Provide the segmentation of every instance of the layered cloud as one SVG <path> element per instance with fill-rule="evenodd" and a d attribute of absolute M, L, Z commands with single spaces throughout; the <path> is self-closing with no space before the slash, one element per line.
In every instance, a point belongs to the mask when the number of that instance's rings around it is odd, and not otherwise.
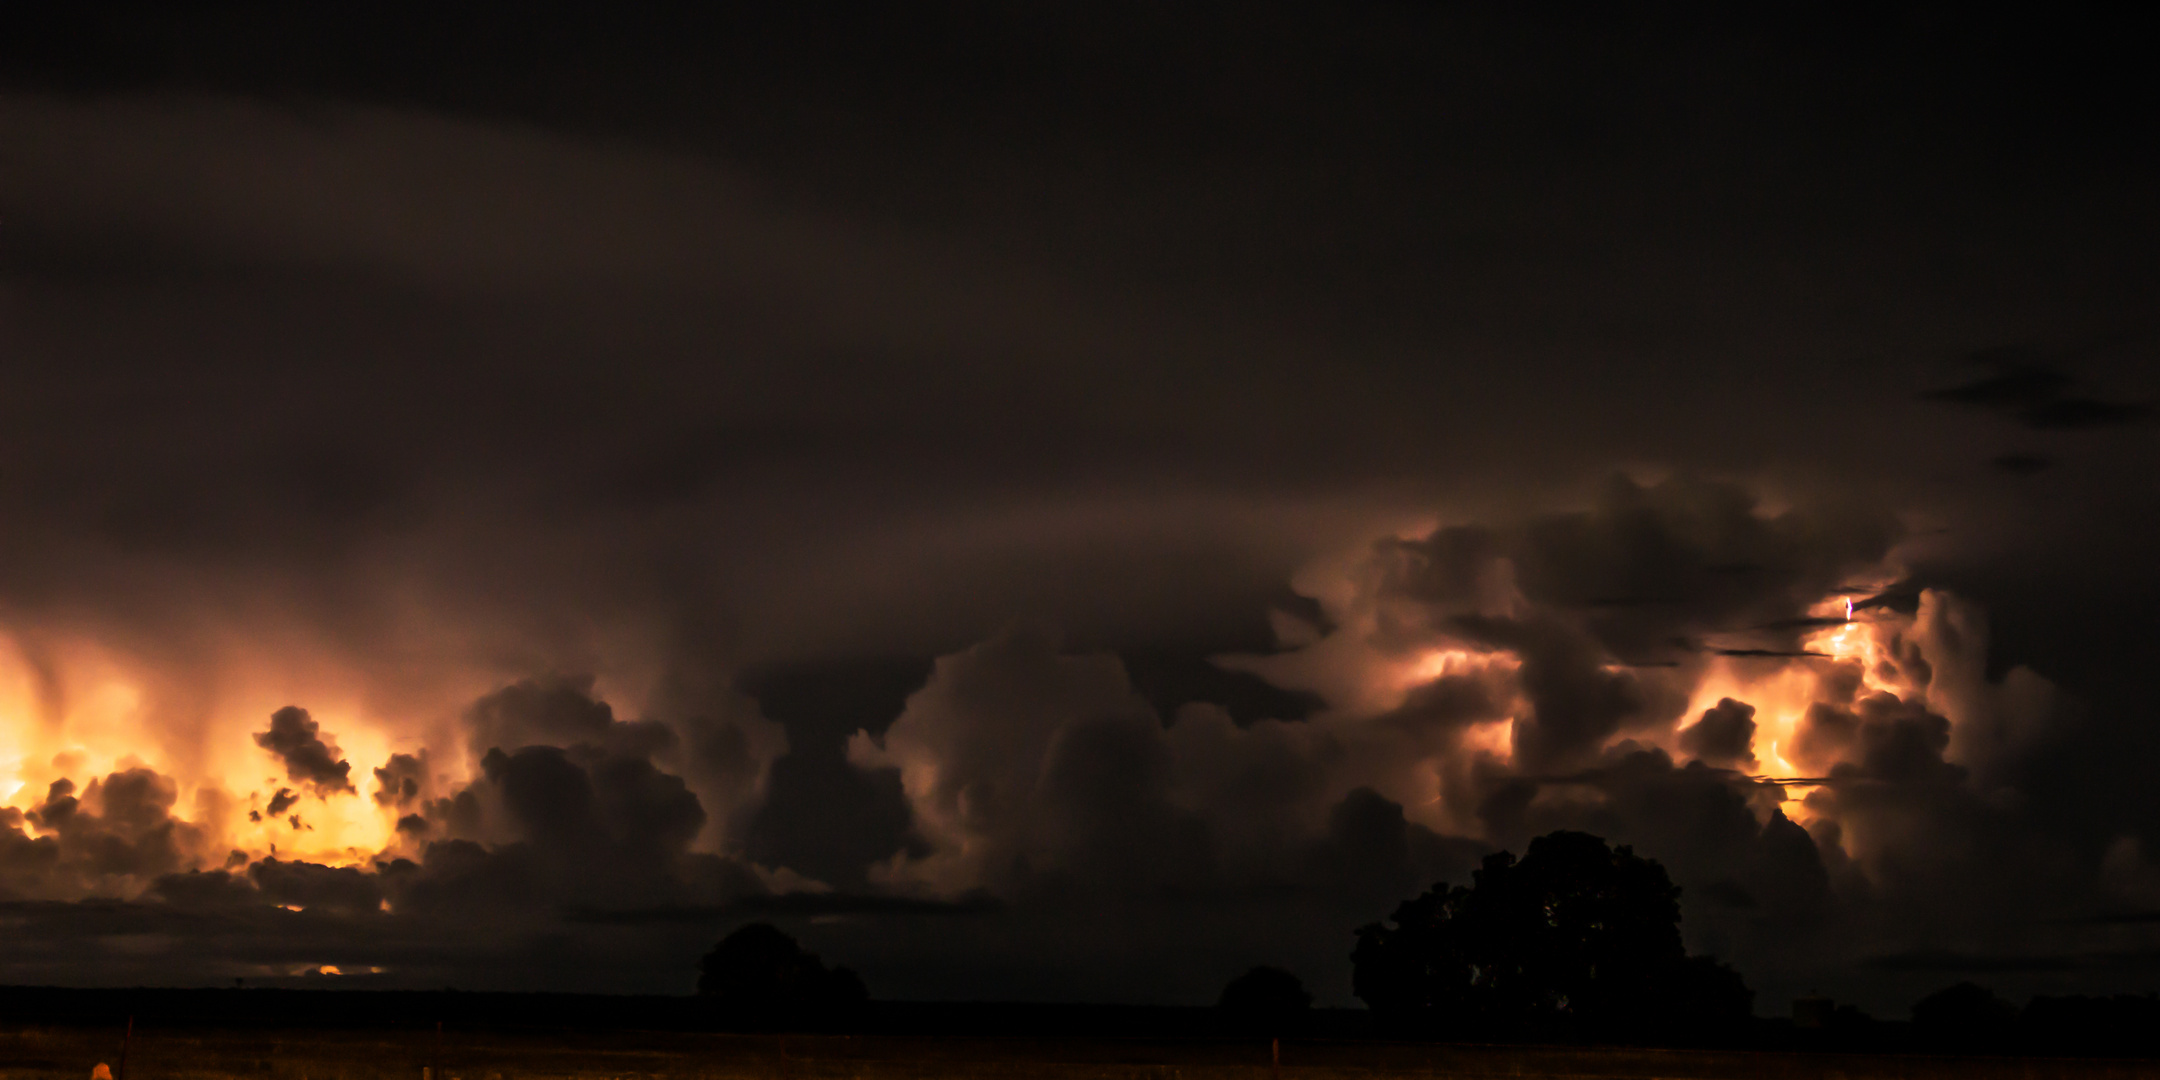
<path fill-rule="evenodd" d="M 1782 992 L 1921 937 L 1993 938 L 2006 918 L 2034 918 L 2079 890 L 1962 904 L 1957 919 L 1926 914 L 1958 880 L 2005 869 L 1999 859 L 2031 829 L 1999 780 L 2008 744 L 2030 749 L 2068 716 L 2046 680 L 2019 668 L 1991 682 L 1973 656 L 1986 645 L 1970 606 L 1942 592 L 1896 592 L 1896 521 L 1836 505 L 1770 511 L 1740 486 L 1684 480 L 1649 485 L 1615 479 L 1587 509 L 1502 523 L 1452 525 L 1376 544 L 1344 573 L 1306 583 L 1324 600 L 1327 630 L 1287 624 L 1283 651 L 1220 661 L 1323 696 L 1331 706 L 1306 720 L 1239 724 L 1204 702 L 1163 717 L 1139 699 L 1113 655 L 1066 655 L 1040 634 L 1014 633 L 944 659 L 883 735 L 857 735 L 852 760 L 898 771 L 926 851 L 894 857 L 881 880 L 941 895 L 1108 889 L 1126 898 L 1214 889 L 1254 897 L 1271 888 L 1366 896 L 1377 913 L 1383 882 L 1460 872 L 1465 853 L 1514 846 L 1553 828 L 1589 829 L 1661 858 L 1688 891 L 1689 934 Z M 2044 858 L 2017 873 L 2091 875 Z M 1372 827 L 1397 838 L 1378 847 L 1352 837 Z"/>
<path fill-rule="evenodd" d="M 1145 976 L 1164 999 L 1203 998 L 1217 971 L 1242 957 L 1293 964 L 1325 994 L 1341 997 L 1343 935 L 1431 881 L 1462 875 L 1484 853 L 1560 827 L 1593 831 L 1660 859 L 1685 889 L 1688 936 L 1775 992 L 1824 983 L 1902 990 L 1932 969 L 1910 957 L 1968 955 L 2003 940 L 2004 928 L 2062 918 L 2146 872 L 2134 847 L 2095 860 L 2058 850 L 2018 793 L 2021 769 L 2076 721 L 2067 699 L 2030 670 L 1987 673 L 1985 622 L 1969 603 L 1902 579 L 1897 519 L 1846 504 L 1770 506 L 1744 486 L 1684 477 L 1648 483 L 1620 477 L 1578 510 L 1425 527 L 1319 561 L 1295 582 L 1314 605 L 1275 613 L 1276 649 L 1216 656 L 1214 666 L 1265 680 L 1303 715 L 1240 717 L 1203 695 L 1160 709 L 1114 651 L 1067 648 L 1052 629 L 1016 627 L 937 659 L 858 717 L 845 754 L 859 812 L 890 824 L 773 846 L 795 811 L 774 780 L 791 740 L 749 697 L 715 698 L 722 711 L 621 718 L 588 678 L 523 678 L 477 698 L 458 714 L 451 742 L 386 753 L 363 795 L 338 739 L 300 707 L 279 708 L 247 741 L 283 771 L 255 789 L 194 777 L 195 815 L 176 814 L 180 784 L 139 763 L 93 779 L 55 778 L 32 805 L 7 810 L 3 884 L 25 921 L 63 918 L 50 902 L 119 902 L 132 919 L 306 917 L 217 970 L 260 980 L 331 967 L 392 984 L 470 963 L 479 973 L 552 937 L 633 939 L 635 961 L 753 912 L 825 912 L 821 933 L 892 992 L 1115 996 Z M 373 821 L 373 843 L 309 849 L 311 818 Z M 596 979 L 643 982 L 605 964 Z M 399 953 L 426 941 L 425 964 Z"/>
<path fill-rule="evenodd" d="M 1813 987 L 1885 1008 L 1977 970 L 2060 991 L 2148 986 L 2160 814 L 2147 789 L 2152 527 L 2146 186 L 2074 156 L 2005 180 L 1995 120 L 1937 128 L 1934 104 L 1870 106 L 1891 128 L 1793 118 L 1790 101 L 1848 101 L 1820 57 L 1667 34 L 1590 36 L 1671 51 L 1639 73 L 1605 65 L 1598 44 L 1400 10 L 1236 20 L 1248 67 L 1198 65 L 1181 15 L 1136 52 L 1125 36 L 1017 31 L 991 66 L 1030 107 L 972 112 L 937 71 L 833 98 L 697 81 L 757 77 L 689 43 L 647 101 L 543 109 L 492 83 L 450 105 L 419 90 L 43 93 L 0 97 L 0 421 L 0 914 L 13 928 L 0 979 L 113 983 L 340 977 L 383 984 L 687 990 L 694 958 L 741 918 L 776 917 L 884 996 L 1204 1001 L 1256 962 L 1289 966 L 1330 1003 L 1347 1003 L 1349 930 L 1493 850 L 1560 826 L 1593 830 L 1666 862 L 1684 888 L 1690 943 L 1737 963 L 1770 1002 Z M 728 39 L 819 88 L 861 69 L 814 19 L 783 44 Z M 1079 68 L 1143 80 L 1138 109 L 1105 108 Z M 1076 42 L 1080 66 L 1009 61 L 1043 42 Z M 927 56 L 962 38 L 918 13 Z M 1702 64 L 1741 55 L 1757 82 Z M 323 68 L 277 53 L 279 79 Z"/>

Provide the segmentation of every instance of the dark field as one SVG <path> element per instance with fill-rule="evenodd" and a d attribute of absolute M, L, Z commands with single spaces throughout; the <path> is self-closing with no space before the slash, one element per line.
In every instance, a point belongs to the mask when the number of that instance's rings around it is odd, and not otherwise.
<path fill-rule="evenodd" d="M 619 1031 L 578 1033 L 522 1031 L 446 1031 L 439 1040 L 431 1028 L 314 1031 L 175 1028 L 139 1024 L 127 1055 L 126 1080 L 181 1080 L 236 1077 L 263 1080 L 419 1080 L 432 1063 L 440 1080 L 642 1080 L 661 1077 L 850 1080 L 1012 1077 L 1018 1080 L 1276 1080 L 1266 1040 L 794 1035 Z M 1837 1080 L 1966 1078 L 2016 1080 L 2160 1077 L 2160 1063 L 2130 1060 L 1428 1045 L 1363 1041 L 1287 1040 L 1284 1044 L 1280 1080 L 1362 1080 L 1366 1078 L 1519 1077 L 1788 1080 Z M 117 1066 L 122 1030 L 116 1027 L 11 1027 L 0 1031 L 0 1080 L 85 1080 L 98 1061 Z"/>

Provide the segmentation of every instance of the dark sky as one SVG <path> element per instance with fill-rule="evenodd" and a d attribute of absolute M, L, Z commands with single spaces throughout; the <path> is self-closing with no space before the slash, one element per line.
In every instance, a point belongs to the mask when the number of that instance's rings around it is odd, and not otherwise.
<path fill-rule="evenodd" d="M 2150 991 L 2160 979 L 2160 749 L 2146 677 L 2156 664 L 2158 157 L 2144 28 L 2064 7 L 1981 15 L 1953 5 L 1606 12 L 1410 4 L 758 5 L 702 13 L 541 15 L 520 7 L 9 13 L 0 53 L 0 812 L 0 981 L 689 990 L 698 953 L 743 920 L 772 918 L 886 997 L 1203 1003 L 1253 963 L 1289 966 L 1328 1004 L 1348 1004 L 1351 930 L 1548 828 L 1586 828 L 1666 862 L 1683 888 L 1688 941 L 1737 965 L 1770 1013 L 1812 988 L 1897 1016 L 1922 991 L 1976 976 L 2008 993 Z"/>

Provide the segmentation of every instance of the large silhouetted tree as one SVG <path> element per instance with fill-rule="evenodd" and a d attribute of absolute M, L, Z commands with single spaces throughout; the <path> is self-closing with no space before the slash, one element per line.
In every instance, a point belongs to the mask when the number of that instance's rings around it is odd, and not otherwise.
<path fill-rule="evenodd" d="M 868 1000 L 865 988 L 857 974 L 844 967 L 827 968 L 816 954 L 804 950 L 794 939 L 768 923 L 752 923 L 733 931 L 700 960 L 699 995 L 715 999 L 738 1017 L 750 1021 L 836 1019 L 858 1010 Z"/>
<path fill-rule="evenodd" d="M 1353 989 L 1385 1026 L 1403 1032 L 1508 1036 L 1659 1037 L 1746 1020 L 1753 997 L 1734 971 L 1705 957 L 1688 957 L 1679 935 L 1679 894 L 1661 865 L 1587 834 L 1562 831 L 1535 838 L 1522 861 L 1505 852 L 1487 857 L 1468 888 L 1443 883 L 1397 907 L 1389 925 L 1374 923 L 1357 931 Z"/>

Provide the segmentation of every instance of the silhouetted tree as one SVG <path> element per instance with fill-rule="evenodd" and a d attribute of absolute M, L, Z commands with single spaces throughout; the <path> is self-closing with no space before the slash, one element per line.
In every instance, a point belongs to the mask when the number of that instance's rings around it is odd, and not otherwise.
<path fill-rule="evenodd" d="M 1939 1044 L 1966 1047 L 1988 1046 L 2008 1041 L 2012 1036 L 2019 1016 L 2017 1008 L 1981 985 L 1967 981 L 1937 991 L 1917 1001 L 1912 1010 L 1914 1025 L 1925 1039 Z"/>
<path fill-rule="evenodd" d="M 1309 1014 L 1312 998 L 1296 975 L 1280 968 L 1259 965 L 1225 984 L 1217 1006 L 1234 1026 L 1259 1033 L 1278 1035 L 1290 1033 Z"/>
<path fill-rule="evenodd" d="M 1441 884 L 1396 908 L 1391 925 L 1371 924 L 1357 931 L 1352 988 L 1384 1025 L 1400 1031 L 1508 1036 L 1665 1036 L 1746 1020 L 1753 998 L 1735 971 L 1708 958 L 1687 956 L 1679 934 L 1679 893 L 1660 864 L 1585 833 L 1561 831 L 1536 838 L 1521 861 L 1504 851 L 1487 857 L 1468 888 Z"/>
<path fill-rule="evenodd" d="M 867 1002 L 867 992 L 858 975 L 844 967 L 827 968 L 816 954 L 804 950 L 794 939 L 768 923 L 752 923 L 733 931 L 700 960 L 699 995 L 715 999 L 738 1017 L 755 1022 L 782 1020 L 824 1022 L 840 1019 L 860 1009 Z"/>

